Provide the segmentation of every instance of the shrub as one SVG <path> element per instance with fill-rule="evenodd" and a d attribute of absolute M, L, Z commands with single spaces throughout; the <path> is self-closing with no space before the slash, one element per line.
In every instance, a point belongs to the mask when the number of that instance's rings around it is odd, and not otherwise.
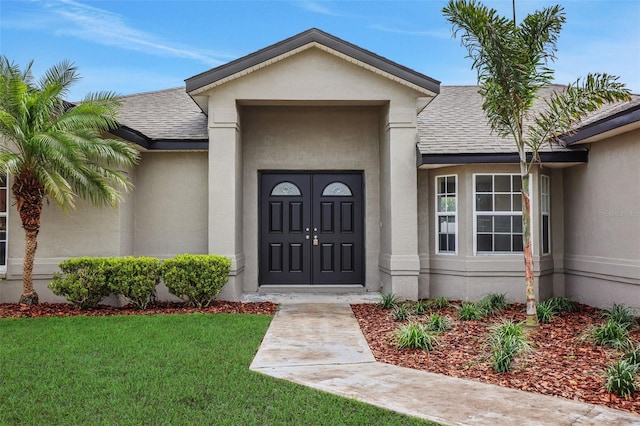
<path fill-rule="evenodd" d="M 568 298 L 564 297 L 551 297 L 546 301 L 553 309 L 555 313 L 568 312 L 574 312 L 576 308 L 575 303 Z"/>
<path fill-rule="evenodd" d="M 186 299 L 190 306 L 204 307 L 209 306 L 228 280 L 228 276 L 231 266 L 231 261 L 227 257 L 216 255 L 204 255 L 182 254 L 163 261 L 162 268 L 162 274 L 164 282 L 170 293 L 180 298 Z"/>
<path fill-rule="evenodd" d="M 639 345 L 634 348 L 628 350 L 624 355 L 623 359 L 627 361 L 632 364 L 635 364 L 640 366 L 640 345 Z"/>
<path fill-rule="evenodd" d="M 607 392 L 617 394 L 623 397 L 627 397 L 637 390 L 636 377 L 638 369 L 638 365 L 629 362 L 625 360 L 620 360 L 607 368 L 605 371 L 606 380 L 605 385 Z"/>
<path fill-rule="evenodd" d="M 138 308 L 143 309 L 150 303 L 156 302 L 156 287 L 160 280 L 161 268 L 161 263 L 159 259 L 148 257 L 125 257 L 123 258 L 112 258 L 108 259 L 109 272 L 108 283 L 110 289 L 112 293 L 122 295 L 131 303 Z"/>
<path fill-rule="evenodd" d="M 536 304 L 536 312 L 539 323 L 549 323 L 556 313 L 557 312 L 553 304 L 550 300 L 549 300 Z"/>
<path fill-rule="evenodd" d="M 393 316 L 396 321 L 402 321 L 408 319 L 410 315 L 410 305 L 406 303 L 401 304 L 403 305 L 397 305 L 393 308 L 392 313 Z"/>
<path fill-rule="evenodd" d="M 59 267 L 64 274 L 54 273 L 52 281 L 48 286 L 54 294 L 63 296 L 70 302 L 81 309 L 87 309 L 95 306 L 106 296 L 110 293 L 107 278 L 109 270 L 107 258 L 99 258 L 81 257 L 66 260 L 59 263 Z"/>
<path fill-rule="evenodd" d="M 423 301 L 417 301 L 413 306 L 413 313 L 417 315 L 424 315 L 427 311 L 429 308 L 429 304 Z"/>
<path fill-rule="evenodd" d="M 410 322 L 402 325 L 394 332 L 394 338 L 398 349 L 408 348 L 411 349 L 423 349 L 430 352 L 437 344 L 437 337 L 428 330 L 426 326 L 417 322 Z"/>
<path fill-rule="evenodd" d="M 524 323 L 515 323 L 510 320 L 505 320 L 490 327 L 490 332 L 487 338 L 487 344 L 489 348 L 490 356 L 490 361 L 494 372 L 499 373 L 507 372 L 511 370 L 513 362 L 517 356 L 523 352 L 528 351 L 529 347 L 524 329 Z"/>
<path fill-rule="evenodd" d="M 498 294 L 492 293 L 482 298 L 478 303 L 479 307 L 483 310 L 486 315 L 494 315 L 498 311 L 507 307 L 506 298 L 505 294 Z"/>
<path fill-rule="evenodd" d="M 383 309 L 387 309 L 388 310 L 393 308 L 399 301 L 399 297 L 391 293 L 382 293 L 381 296 L 380 305 Z"/>
<path fill-rule="evenodd" d="M 604 324 L 597 326 L 593 326 L 590 330 L 587 335 L 596 345 L 610 347 L 614 349 L 621 349 L 623 350 L 632 347 L 633 343 L 629 336 L 629 332 L 626 322 L 625 324 L 621 324 L 609 318 Z"/>
<path fill-rule="evenodd" d="M 624 304 L 620 304 L 614 303 L 611 308 L 605 309 L 603 311 L 603 317 L 609 320 L 609 321 L 613 321 L 623 326 L 628 329 L 636 324 L 636 309 L 631 307 L 625 306 Z"/>
<path fill-rule="evenodd" d="M 475 320 L 479 320 L 484 316 L 484 312 L 479 305 L 473 302 L 462 302 L 461 306 L 458 308 L 458 312 L 460 319 L 467 321 Z"/>
<path fill-rule="evenodd" d="M 450 329 L 451 327 L 451 322 L 449 318 L 445 316 L 442 316 L 436 313 L 430 315 L 429 319 L 426 325 L 427 329 L 433 332 L 437 333 L 441 333 Z"/>
<path fill-rule="evenodd" d="M 429 305 L 437 309 L 442 309 L 447 308 L 450 304 L 448 300 L 445 296 L 441 296 L 436 298 L 428 300 Z"/>

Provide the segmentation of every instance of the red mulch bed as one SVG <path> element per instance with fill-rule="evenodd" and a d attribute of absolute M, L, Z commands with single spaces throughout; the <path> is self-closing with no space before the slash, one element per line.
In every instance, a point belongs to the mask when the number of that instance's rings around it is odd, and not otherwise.
<path fill-rule="evenodd" d="M 381 362 L 528 391 L 602 405 L 635 413 L 640 413 L 640 392 L 635 392 L 628 400 L 608 393 L 604 387 L 604 371 L 606 367 L 620 358 L 622 353 L 610 349 L 597 346 L 580 339 L 590 325 L 601 323 L 600 310 L 580 304 L 576 312 L 560 314 L 552 319 L 550 324 L 541 324 L 539 329 L 531 332 L 528 339 L 533 351 L 515 363 L 513 372 L 496 374 L 486 360 L 484 343 L 488 325 L 500 319 L 494 316 L 481 321 L 462 321 L 458 319 L 455 307 L 438 310 L 453 320 L 452 329 L 439 336 L 439 345 L 430 353 L 422 350 L 396 349 L 390 334 L 402 323 L 393 320 L 390 311 L 373 304 L 360 304 L 351 306 L 376 359 Z M 500 312 L 500 318 L 510 318 L 519 321 L 524 320 L 525 308 L 523 304 L 515 304 Z M 632 339 L 640 340 L 640 330 L 636 328 L 632 333 Z M 427 321 L 427 316 L 415 316 L 423 321 Z"/>
<path fill-rule="evenodd" d="M 169 314 L 181 314 L 197 312 L 206 313 L 236 313 L 255 314 L 274 315 L 277 310 L 277 305 L 269 302 L 249 303 L 214 301 L 208 308 L 195 308 L 187 306 L 183 303 L 161 302 L 142 310 L 134 308 L 130 306 L 120 307 L 101 305 L 91 309 L 81 310 L 68 303 L 42 303 L 32 306 L 28 306 L 17 304 L 0 304 L 0 318 L 44 317 L 59 316 L 76 316 L 80 315 L 91 316 L 134 315 Z"/>

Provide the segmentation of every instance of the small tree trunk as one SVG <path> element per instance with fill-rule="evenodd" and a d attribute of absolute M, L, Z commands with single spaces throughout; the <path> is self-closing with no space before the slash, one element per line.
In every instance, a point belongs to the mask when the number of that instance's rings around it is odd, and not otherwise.
<path fill-rule="evenodd" d="M 44 195 L 44 189 L 38 180 L 28 170 L 16 176 L 11 189 L 16 201 L 16 207 L 19 213 L 25 233 L 25 254 L 23 264 L 23 292 L 18 303 L 28 305 L 38 304 L 39 300 L 38 296 L 33 287 L 33 268 L 37 244 L 37 236 L 39 232 L 41 215 Z"/>
<path fill-rule="evenodd" d="M 525 327 L 536 328 L 539 326 L 537 317 L 535 292 L 534 269 L 531 228 L 530 175 L 525 165 L 524 170 L 521 163 L 522 197 L 522 213 L 523 235 L 523 246 L 525 269 L 526 307 L 526 314 Z"/>

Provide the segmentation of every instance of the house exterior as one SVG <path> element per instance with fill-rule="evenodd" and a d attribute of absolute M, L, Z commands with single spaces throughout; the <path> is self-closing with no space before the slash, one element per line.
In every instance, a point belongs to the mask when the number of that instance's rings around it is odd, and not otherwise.
<path fill-rule="evenodd" d="M 126 96 L 115 135 L 136 144 L 142 154 L 140 164 L 129 174 L 136 188 L 117 209 L 97 209 L 81 203 L 76 213 L 64 214 L 55 205 L 45 206 L 34 273 L 41 300 L 61 300 L 45 289 L 60 260 L 75 256 L 156 256 L 163 259 L 184 252 L 221 254 L 232 258 L 232 271 L 220 298 L 238 301 L 245 292 L 391 292 L 408 299 L 443 296 L 473 300 L 491 292 L 505 293 L 510 300 L 525 301 L 524 290 L 518 157 L 513 142 L 491 134 L 475 86 L 441 86 L 440 82 L 314 28 L 247 56 L 187 79 L 186 87 Z M 617 301 L 640 307 L 640 96 L 631 102 L 610 105 L 587 119 L 563 144 L 545 146 L 533 171 L 532 204 L 536 291 L 540 300 L 556 295 L 601 307 Z M 19 299 L 24 245 L 19 220 L 5 195 L 4 220 L 5 279 L 0 285 L 0 302 L 15 302 Z"/>

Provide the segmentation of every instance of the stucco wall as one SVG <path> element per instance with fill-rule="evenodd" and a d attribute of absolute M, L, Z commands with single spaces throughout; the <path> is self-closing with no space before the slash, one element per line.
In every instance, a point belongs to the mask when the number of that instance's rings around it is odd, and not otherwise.
<path fill-rule="evenodd" d="M 207 223 L 208 205 L 207 152 L 153 152 L 142 154 L 141 160 L 136 170 L 136 186 L 134 212 L 135 223 L 134 228 L 134 255 L 145 256 L 169 257 L 179 253 L 207 253 Z"/>
<path fill-rule="evenodd" d="M 241 111 L 242 120 L 244 181 L 243 215 L 245 262 L 245 291 L 258 291 L 258 170 L 295 170 L 302 171 L 325 170 L 364 170 L 366 268 L 365 273 L 366 287 L 376 291 L 379 286 L 377 265 L 379 242 L 379 197 L 378 122 L 380 118 L 380 107 L 257 107 L 243 107 Z"/>
<path fill-rule="evenodd" d="M 640 157 L 640 131 L 635 131 L 590 144 L 589 163 L 564 170 L 565 234 L 565 255 L 564 262 L 566 295 L 577 300 L 594 306 L 607 306 L 614 302 L 640 307 L 640 189 L 640 169 L 637 162 Z"/>
<path fill-rule="evenodd" d="M 445 296 L 449 298 L 467 300 L 476 300 L 489 293 L 505 293 L 509 300 L 525 302 L 524 262 L 522 253 L 506 254 L 474 254 L 473 211 L 474 196 L 473 191 L 473 174 L 519 173 L 518 165 L 469 165 L 445 167 L 436 169 L 418 171 L 419 193 L 419 245 L 421 265 L 420 286 L 420 297 Z M 457 254 L 436 253 L 435 192 L 436 176 L 457 175 L 457 209 Z M 540 172 L 537 168 L 532 172 L 533 188 L 532 204 L 534 263 L 536 282 L 536 294 L 539 299 L 545 299 L 553 295 L 553 278 L 554 264 L 552 255 L 540 256 L 540 247 L 539 178 Z M 544 169 L 545 174 L 551 175 L 552 195 L 554 182 L 552 170 Z M 554 234 L 554 229 L 552 225 L 552 249 L 555 240 L 562 237 Z M 555 205 L 552 198 L 551 210 L 561 210 L 561 205 Z"/>

